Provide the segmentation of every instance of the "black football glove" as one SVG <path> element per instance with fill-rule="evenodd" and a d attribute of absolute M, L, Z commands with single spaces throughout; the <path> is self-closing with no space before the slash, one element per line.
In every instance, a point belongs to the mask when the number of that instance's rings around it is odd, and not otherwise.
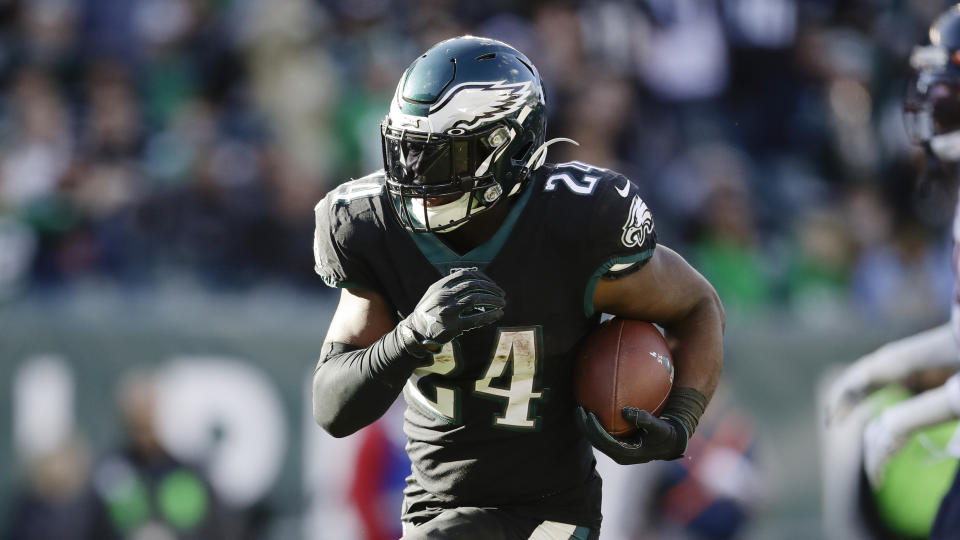
<path fill-rule="evenodd" d="M 422 356 L 439 352 L 443 344 L 447 343 L 464 332 L 496 322 L 502 317 L 505 304 L 505 292 L 481 272 L 474 270 L 461 270 L 444 277 L 432 284 L 424 294 L 412 313 L 400 322 L 401 330 L 406 329 L 412 331 L 420 347 L 406 345 L 407 352 L 416 356 Z"/>
<path fill-rule="evenodd" d="M 582 434 L 590 441 L 593 446 L 621 465 L 644 463 L 654 460 L 670 460 L 682 457 L 687 445 L 687 434 L 681 423 L 670 418 L 658 418 L 646 411 L 631 407 L 623 407 L 622 417 L 639 430 L 635 433 L 622 439 L 615 438 L 604 429 L 592 412 L 585 411 L 582 407 L 578 407 L 576 413 L 576 423 Z"/>

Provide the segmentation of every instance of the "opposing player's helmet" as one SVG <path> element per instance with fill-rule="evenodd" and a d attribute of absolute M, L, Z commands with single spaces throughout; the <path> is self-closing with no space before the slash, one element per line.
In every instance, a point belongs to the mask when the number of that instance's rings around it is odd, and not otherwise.
<path fill-rule="evenodd" d="M 544 93 L 540 77 L 535 67 L 522 53 L 500 41 L 470 36 L 463 36 L 438 43 L 412 63 L 401 77 L 387 115 L 381 125 L 382 145 L 387 187 L 397 216 L 407 228 L 418 232 L 454 230 L 471 218 L 488 210 L 504 198 L 521 191 L 533 170 L 545 159 L 546 114 Z"/>
<path fill-rule="evenodd" d="M 910 137 L 914 142 L 923 146 L 931 157 L 953 162 L 960 161 L 960 4 L 957 4 L 941 15 L 931 26 L 929 31 L 930 45 L 915 48 L 909 61 L 916 74 L 908 85 L 904 105 L 905 126 Z"/>

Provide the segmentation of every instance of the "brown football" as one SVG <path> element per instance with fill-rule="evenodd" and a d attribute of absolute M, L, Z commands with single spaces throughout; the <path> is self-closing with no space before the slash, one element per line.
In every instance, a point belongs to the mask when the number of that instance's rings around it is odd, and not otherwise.
<path fill-rule="evenodd" d="M 625 319 L 615 317 L 605 321 L 581 342 L 575 366 L 575 393 L 577 401 L 587 410 L 594 413 L 604 428 L 612 435 L 619 436 L 628 434 L 635 429 L 622 418 L 621 409 L 627 405 L 658 414 L 662 408 L 672 388 L 674 373 L 672 357 L 664 337 L 655 326 L 647 322 Z"/>

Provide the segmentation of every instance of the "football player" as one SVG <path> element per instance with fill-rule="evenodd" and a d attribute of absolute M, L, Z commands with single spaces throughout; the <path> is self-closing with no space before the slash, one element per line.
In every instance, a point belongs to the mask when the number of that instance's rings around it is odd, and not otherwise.
<path fill-rule="evenodd" d="M 943 170 L 942 165 L 949 164 L 952 170 L 960 160 L 960 3 L 940 16 L 929 30 L 931 45 L 916 48 L 911 57 L 911 65 L 917 75 L 909 85 L 904 108 L 907 129 L 911 138 L 926 150 L 929 168 Z M 827 421 L 841 420 L 871 390 L 888 383 L 899 381 L 918 371 L 939 367 L 960 368 L 957 344 L 960 334 L 960 297 L 954 296 L 950 322 L 941 326 L 884 346 L 851 365 L 831 387 L 828 399 Z M 960 416 L 960 375 L 954 375 L 944 385 L 887 408 L 866 426 L 863 436 L 864 448 L 864 467 L 871 482 L 875 485 L 882 480 L 884 468 L 891 457 L 902 448 L 913 432 Z M 932 538 L 956 538 L 960 531 L 960 474 L 943 501 L 935 523 Z M 954 216 L 954 271 L 960 277 L 960 207 Z"/>
<path fill-rule="evenodd" d="M 581 163 L 547 164 L 547 146 L 562 139 L 545 141 L 546 107 L 542 82 L 532 62 L 512 46 L 490 39 L 465 36 L 438 43 L 415 60 L 402 76 L 381 129 L 384 170 L 339 186 L 316 205 L 315 269 L 328 285 L 343 289 L 313 379 L 313 403 L 315 420 L 334 437 L 346 436 L 378 419 L 402 391 L 407 404 L 403 423 L 412 464 L 402 508 L 404 539 L 436 538 L 479 539 L 598 538 L 601 486 L 590 444 L 623 465 L 680 458 L 715 387 L 722 366 L 723 309 L 711 285 L 676 253 L 657 244 L 652 214 L 631 181 L 618 173 Z M 638 428 L 637 436 L 617 440 L 606 433 L 592 414 L 577 408 L 573 395 L 573 360 L 576 343 L 597 326 L 602 312 L 659 323 L 675 341 L 676 384 L 660 417 L 629 407 L 621 414 Z"/>

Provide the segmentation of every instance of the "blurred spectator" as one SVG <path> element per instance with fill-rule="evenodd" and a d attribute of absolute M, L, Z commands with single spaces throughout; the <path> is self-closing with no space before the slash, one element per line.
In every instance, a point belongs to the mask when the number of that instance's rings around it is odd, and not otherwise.
<path fill-rule="evenodd" d="M 720 144 L 697 149 L 691 156 L 698 181 L 703 185 L 701 203 L 692 219 L 699 229 L 693 240 L 692 257 L 695 265 L 715 287 L 728 311 L 742 314 L 757 310 L 771 300 L 773 279 L 766 265 L 761 243 L 761 239 L 753 211 L 754 205 L 748 185 L 747 172 L 741 154 Z"/>
<path fill-rule="evenodd" d="M 615 532 L 613 538 L 642 538 L 648 540 L 681 540 L 730 539 L 744 537 L 750 523 L 763 507 L 770 490 L 758 456 L 760 442 L 756 437 L 753 417 L 733 403 L 729 389 L 721 385 L 694 438 L 690 440 L 684 458 L 672 461 L 651 463 L 641 478 L 638 472 L 628 471 L 632 480 L 615 491 L 626 504 L 617 505 L 610 528 Z"/>
<path fill-rule="evenodd" d="M 88 494 L 85 489 L 89 472 L 89 452 L 84 443 L 77 439 L 65 441 L 42 456 L 34 456 L 28 463 L 27 487 L 10 504 L 11 522 L 3 538 L 11 540 L 29 539 L 34 540 L 87 540 L 92 518 Z"/>
<path fill-rule="evenodd" d="M 29 69 L 19 73 L 12 89 L 10 106 L 15 117 L 3 144 L 2 168 L 0 174 L 0 208 L 22 208 L 55 191 L 69 163 L 73 144 L 65 108 L 51 78 L 43 72 Z"/>
<path fill-rule="evenodd" d="M 653 522 L 650 526 L 655 531 L 644 538 L 697 539 L 733 539 L 739 537 L 761 505 L 764 495 L 760 469 L 756 461 L 756 452 L 752 422 L 743 411 L 729 410 L 714 417 L 712 422 L 704 426 L 705 432 L 692 439 L 686 453 L 687 459 L 664 463 L 653 487 L 655 493 L 649 514 Z"/>
<path fill-rule="evenodd" d="M 912 280 L 936 284 L 898 318 L 927 318 L 945 308 L 938 274 L 919 259 L 938 256 L 946 224 L 908 198 L 886 196 L 887 184 L 916 175 L 901 124 L 899 106 L 907 56 L 945 0 L 898 4 L 736 0 L 538 2 L 520 5 L 498 0 L 480 7 L 461 0 L 434 2 L 307 0 L 136 0 L 132 2 L 44 0 L 0 4 L 0 88 L 7 90 L 0 102 L 0 213 L 26 226 L 30 240 L 18 244 L 19 283 L 41 288 L 91 280 L 137 288 L 168 280 L 196 280 L 215 288 L 245 288 L 267 281 L 324 289 L 309 273 L 310 203 L 339 183 L 380 167 L 379 126 L 403 66 L 419 51 L 449 36 L 470 32 L 503 38 L 522 48 L 539 66 L 547 86 L 550 136 L 568 136 L 582 143 L 552 148 L 550 160 L 580 159 L 623 171 L 642 187 L 665 242 L 698 261 L 737 312 L 784 308 L 796 313 L 857 308 L 875 318 L 893 317 L 877 297 L 881 282 Z M 913 233 L 884 223 L 892 218 L 923 225 Z M 878 230 L 864 226 L 871 215 L 879 216 Z M 885 195 L 867 203 L 871 191 Z"/>
<path fill-rule="evenodd" d="M 33 231 L 18 220 L 0 215 L 0 299 L 10 297 L 26 286 L 30 272 L 30 267 L 36 248 L 36 239 Z"/>
<path fill-rule="evenodd" d="M 724 32 L 720 18 L 720 3 L 691 0 L 679 0 L 672 3 L 650 2 L 661 10 L 660 24 L 648 27 L 638 55 L 640 73 L 645 83 L 660 96 L 669 101 L 685 101 L 714 97 L 724 90 L 728 84 L 729 68 Z"/>
<path fill-rule="evenodd" d="M 628 81 L 617 74 L 597 72 L 590 79 L 593 83 L 577 89 L 577 94 L 570 102 L 561 121 L 564 131 L 564 135 L 578 142 L 579 147 L 565 145 L 556 149 L 555 159 L 559 161 L 575 159 L 598 166 L 624 171 L 626 164 L 621 161 L 618 151 L 619 142 L 632 126 L 628 123 L 632 118 L 632 112 L 635 102 L 635 95 Z"/>
<path fill-rule="evenodd" d="M 942 299 L 949 298 L 953 286 L 949 271 L 950 267 L 949 250 L 932 244 L 917 224 L 907 223 L 894 230 L 894 241 L 892 245 L 884 244 L 863 252 L 854 273 L 855 293 L 858 305 L 866 316 L 883 320 L 920 320 L 931 314 L 931 305 L 941 307 Z"/>
<path fill-rule="evenodd" d="M 885 204 L 883 195 L 874 187 L 862 187 L 851 191 L 847 197 L 847 209 L 851 231 L 858 244 L 858 257 L 852 270 L 852 295 L 856 306 L 864 317 L 875 320 L 915 321 L 947 313 L 943 300 L 949 298 L 953 287 L 950 258 L 950 243 L 944 231 L 941 235 L 931 234 L 929 226 L 909 211 L 911 205 L 896 212 Z M 900 182 L 907 189 L 911 189 L 912 182 Z M 906 203 L 914 203 L 913 197 L 904 197 Z M 951 202 L 955 196 L 951 194 L 948 198 Z"/>
<path fill-rule="evenodd" d="M 164 449 L 158 437 L 155 422 L 156 387 L 152 377 L 144 374 L 130 375 L 122 382 L 118 392 L 118 407 L 122 418 L 125 438 L 120 448 L 101 458 L 94 469 L 92 483 L 95 502 L 94 523 L 88 538 L 104 539 L 139 538 L 204 539 L 226 537 L 215 496 L 206 479 L 197 469 L 179 462 Z"/>
<path fill-rule="evenodd" d="M 833 208 L 813 209 L 799 218 L 795 233 L 797 237 L 795 243 L 790 245 L 787 256 L 789 260 L 786 279 L 787 294 L 793 307 L 793 312 L 807 324 L 828 327 L 842 322 L 845 313 L 843 308 L 849 301 L 849 276 L 855 257 L 854 244 L 849 232 L 849 225 L 840 212 Z"/>

